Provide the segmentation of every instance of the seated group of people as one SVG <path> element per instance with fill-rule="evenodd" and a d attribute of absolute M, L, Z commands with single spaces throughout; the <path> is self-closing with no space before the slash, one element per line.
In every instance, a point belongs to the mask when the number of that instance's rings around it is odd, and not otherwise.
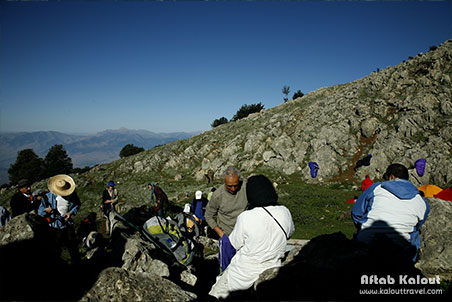
<path fill-rule="evenodd" d="M 262 272 L 270 268 L 280 266 L 286 250 L 287 241 L 294 232 L 294 223 L 289 209 L 278 203 L 278 196 L 272 182 L 262 174 L 249 177 L 245 183 L 240 178 L 240 173 L 235 167 L 228 167 L 224 172 L 224 184 L 211 192 L 208 200 L 202 196 L 202 191 L 197 191 L 191 206 L 191 212 L 195 214 L 200 225 L 209 227 L 219 238 L 220 261 L 221 273 L 218 277 L 209 294 L 217 298 L 226 298 L 233 292 L 250 288 Z M 427 218 L 429 211 L 429 205 L 420 195 L 418 189 L 409 181 L 407 168 L 400 164 L 393 164 L 387 167 L 383 182 L 372 183 L 357 200 L 352 209 L 352 218 L 357 229 L 354 239 L 370 244 L 375 237 L 383 235 L 403 247 L 415 260 L 420 243 L 420 228 Z M 34 209 L 47 220 L 48 224 L 55 232 L 56 238 L 68 247 L 73 262 L 77 262 L 79 258 L 72 218 L 80 208 L 80 200 L 75 191 L 75 184 L 72 178 L 66 175 L 56 175 L 48 181 L 49 192 L 38 196 L 34 199 L 30 193 L 30 184 L 24 181 L 19 184 L 19 191 L 11 200 L 12 215 L 16 216 Z M 151 199 L 154 203 L 157 215 L 162 216 L 161 206 L 167 199 L 154 184 L 150 183 Z M 104 194 L 103 209 L 108 211 L 116 202 L 118 194 L 111 180 Z M 153 198 L 157 195 L 157 203 Z"/>
<path fill-rule="evenodd" d="M 294 231 L 294 225 L 290 211 L 285 207 L 277 203 L 278 197 L 272 183 L 263 175 L 251 176 L 244 184 L 240 179 L 240 174 L 235 168 L 229 167 L 224 174 L 225 184 L 214 193 L 206 208 L 205 219 L 208 224 L 220 237 L 220 253 L 219 258 L 222 270 L 209 294 L 217 298 L 228 298 L 232 292 L 249 289 L 262 272 L 269 268 L 280 266 L 286 249 L 287 241 Z M 384 181 L 370 184 L 357 200 L 352 210 L 352 218 L 357 229 L 354 239 L 369 245 L 383 236 L 393 242 L 406 257 L 415 261 L 420 244 L 420 229 L 429 214 L 429 205 L 421 196 L 419 191 L 409 180 L 408 168 L 400 164 L 390 164 L 384 175 Z"/>

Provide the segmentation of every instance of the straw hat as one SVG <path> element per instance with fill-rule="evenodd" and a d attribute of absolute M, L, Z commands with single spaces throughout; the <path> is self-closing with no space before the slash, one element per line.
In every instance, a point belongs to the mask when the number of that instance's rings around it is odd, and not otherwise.
<path fill-rule="evenodd" d="M 48 189 L 53 193 L 57 195 L 63 196 L 67 196 L 73 193 L 75 189 L 75 183 L 73 179 L 69 176 L 64 174 L 59 174 L 49 179 L 48 184 Z"/>

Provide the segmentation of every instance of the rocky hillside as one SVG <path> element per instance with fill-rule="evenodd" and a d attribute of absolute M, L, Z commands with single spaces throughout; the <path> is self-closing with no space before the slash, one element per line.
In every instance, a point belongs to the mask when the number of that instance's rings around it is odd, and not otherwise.
<path fill-rule="evenodd" d="M 148 175 L 151 180 L 155 174 L 163 173 L 177 181 L 189 175 L 201 181 L 210 168 L 218 176 L 227 165 L 233 164 L 247 173 L 267 168 L 282 174 L 298 174 L 302 179 L 320 182 L 343 181 L 356 182 L 369 173 L 373 179 L 379 178 L 388 164 L 399 161 L 412 169 L 415 161 L 421 158 L 427 159 L 426 173 L 423 177 L 412 174 L 414 183 L 421 184 L 451 185 L 452 179 L 452 39 L 427 53 L 421 53 L 410 60 L 347 84 L 320 89 L 302 97 L 252 115 L 247 118 L 223 125 L 186 140 L 174 142 L 113 164 L 110 169 L 112 178 L 117 175 Z M 357 161 L 368 154 L 373 154 L 370 166 L 360 168 L 356 173 L 353 169 Z M 320 167 L 317 179 L 311 179 L 308 166 L 308 161 L 316 161 Z"/>
<path fill-rule="evenodd" d="M 350 83 L 320 89 L 304 96 L 237 121 L 222 125 L 193 137 L 154 148 L 124 159 L 97 166 L 85 174 L 74 176 L 83 199 L 97 205 L 106 182 L 112 178 L 118 183 L 122 198 L 131 206 L 149 199 L 146 184 L 150 181 L 159 182 L 172 201 L 180 201 L 186 199 L 198 189 L 208 191 L 205 175 L 209 169 L 214 171 L 217 181 L 226 166 L 235 164 L 245 176 L 262 171 L 276 181 L 284 179 L 287 174 L 307 182 L 359 184 L 367 173 L 374 179 L 380 179 L 388 164 L 396 162 L 404 164 L 410 168 L 411 179 L 416 185 L 434 184 L 444 188 L 452 182 L 452 40 L 448 40 L 437 48 L 426 53 L 422 53 L 407 61 Z M 424 157 L 427 162 L 424 177 L 419 177 L 414 171 L 414 162 Z M 373 154 L 370 166 L 363 166 L 355 172 L 354 168 L 358 160 L 368 154 Z M 316 161 L 320 167 L 317 178 L 311 178 L 308 166 L 309 161 Z M 2 203 L 6 205 L 12 192 L 2 193 Z M 47 186 L 43 182 L 34 185 L 33 189 Z M 87 206 L 83 206 L 86 211 L 91 209 Z"/>

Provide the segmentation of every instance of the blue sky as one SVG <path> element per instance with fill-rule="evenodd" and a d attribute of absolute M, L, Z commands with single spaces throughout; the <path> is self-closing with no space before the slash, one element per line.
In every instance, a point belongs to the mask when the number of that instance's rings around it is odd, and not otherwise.
<path fill-rule="evenodd" d="M 0 3 L 0 131 L 28 131 L 51 130 L 69 133 L 94 133 L 107 129 L 125 128 L 164 132 L 209 130 L 212 120 L 224 116 L 229 120 L 243 104 L 261 103 L 269 109 L 283 102 L 282 86 L 287 85 L 291 87 L 290 97 L 297 90 L 307 93 L 320 88 L 354 81 L 376 70 L 399 64 L 404 60 L 452 38 L 452 1 L 162 1 L 147 1 L 125 2 L 118 1 L 68 2 L 11 1 Z"/>

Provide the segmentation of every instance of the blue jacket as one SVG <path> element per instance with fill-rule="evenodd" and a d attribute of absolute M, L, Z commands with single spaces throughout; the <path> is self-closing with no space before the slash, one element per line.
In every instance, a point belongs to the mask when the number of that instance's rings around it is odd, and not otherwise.
<path fill-rule="evenodd" d="M 57 204 L 56 197 L 58 196 L 51 192 L 49 192 L 43 197 L 40 205 L 38 209 L 38 214 L 46 218 L 49 223 L 49 226 L 54 228 L 63 229 L 70 225 L 74 224 L 72 217 L 66 222 L 63 216 L 66 213 L 58 213 L 57 208 Z M 76 215 L 81 206 L 80 201 L 76 193 L 75 192 L 69 196 L 63 197 L 70 202 L 69 203 L 68 212 L 73 215 L 71 216 Z M 45 212 L 45 209 L 50 207 L 55 210 L 56 213 L 49 214 Z"/>
<path fill-rule="evenodd" d="M 352 211 L 352 218 L 358 230 L 354 238 L 369 244 L 375 234 L 385 234 L 387 237 L 396 241 L 402 238 L 406 239 L 412 245 L 419 249 L 420 245 L 420 228 L 427 218 L 428 214 L 430 210 L 429 205 L 419 194 L 419 190 L 408 180 L 400 179 L 389 181 L 376 183 L 363 192 L 354 205 Z"/>
<path fill-rule="evenodd" d="M 205 208 L 207 203 L 207 199 L 205 199 L 204 197 L 198 200 L 194 199 L 191 204 L 191 210 L 192 212 L 196 217 L 205 221 L 204 212 L 205 212 Z"/>

